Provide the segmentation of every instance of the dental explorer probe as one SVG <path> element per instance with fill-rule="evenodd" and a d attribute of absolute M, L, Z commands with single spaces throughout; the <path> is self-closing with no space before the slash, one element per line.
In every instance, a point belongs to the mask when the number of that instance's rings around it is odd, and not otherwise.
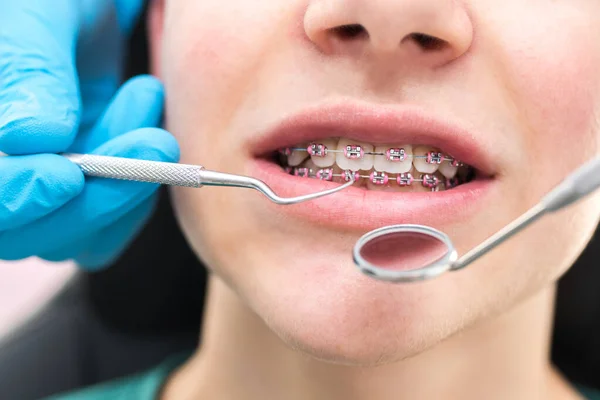
<path fill-rule="evenodd" d="M 153 183 L 164 185 L 198 188 L 205 186 L 212 186 L 250 188 L 260 192 L 273 202 L 280 205 L 292 205 L 330 195 L 345 189 L 354 183 L 354 179 L 350 178 L 349 182 L 332 189 L 306 195 L 288 198 L 280 197 L 265 183 L 257 179 L 245 176 L 230 174 L 207 170 L 203 166 L 142 160 L 117 157 L 85 154 L 63 153 L 61 155 L 80 167 L 85 176 Z"/>

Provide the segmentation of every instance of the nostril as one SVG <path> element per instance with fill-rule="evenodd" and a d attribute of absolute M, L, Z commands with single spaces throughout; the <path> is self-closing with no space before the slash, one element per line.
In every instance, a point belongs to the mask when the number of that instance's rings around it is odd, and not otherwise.
<path fill-rule="evenodd" d="M 424 50 L 427 51 L 432 51 L 441 50 L 447 46 L 449 43 L 443 40 L 426 34 L 420 33 L 413 33 L 409 35 L 405 39 L 412 40 Z"/>
<path fill-rule="evenodd" d="M 360 38 L 364 38 L 368 37 L 368 33 L 366 29 L 362 25 L 356 24 L 351 24 L 347 25 L 342 25 L 329 30 L 339 38 L 343 40 L 348 40 Z"/>
<path fill-rule="evenodd" d="M 417 32 L 406 36 L 403 42 L 407 40 L 412 40 L 425 51 L 434 51 L 441 50 L 448 46 L 448 42 L 433 36 L 426 34 Z M 369 34 L 365 27 L 359 24 L 350 24 L 346 25 L 341 25 L 328 30 L 341 40 L 347 40 L 364 39 L 369 37 Z"/>

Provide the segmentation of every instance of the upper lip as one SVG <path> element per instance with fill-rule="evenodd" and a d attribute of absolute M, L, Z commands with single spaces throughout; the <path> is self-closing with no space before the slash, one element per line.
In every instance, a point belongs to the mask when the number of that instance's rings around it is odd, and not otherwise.
<path fill-rule="evenodd" d="M 444 153 L 451 156 L 476 169 L 487 176 L 493 176 L 496 170 L 494 159 L 475 134 L 459 124 L 446 119 L 442 120 L 417 108 L 401 107 L 385 107 L 377 105 L 364 105 L 344 103 L 310 108 L 283 120 L 270 129 L 263 132 L 253 138 L 250 147 L 255 156 L 263 156 L 278 149 L 293 146 L 299 143 L 310 142 L 332 137 L 346 137 L 372 144 L 402 144 L 427 145 L 438 148 Z"/>

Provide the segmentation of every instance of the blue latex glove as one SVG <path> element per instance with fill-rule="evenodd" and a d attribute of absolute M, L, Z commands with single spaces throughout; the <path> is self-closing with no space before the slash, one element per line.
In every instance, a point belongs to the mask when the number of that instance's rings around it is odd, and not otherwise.
<path fill-rule="evenodd" d="M 54 262 L 73 258 L 87 269 L 98 269 L 108 264 L 123 250 L 150 215 L 155 199 L 156 185 L 140 183 L 84 178 L 78 167 L 58 155 L 40 153 L 80 152 L 164 161 L 178 161 L 179 149 L 171 135 L 157 128 L 161 118 L 163 103 L 163 87 L 155 78 L 145 77 L 137 78 L 125 86 L 113 100 L 120 81 L 123 46 L 142 5 L 142 0 L 0 0 L 0 150 L 14 157 L 0 157 L 0 259 L 14 260 L 36 255 Z"/>

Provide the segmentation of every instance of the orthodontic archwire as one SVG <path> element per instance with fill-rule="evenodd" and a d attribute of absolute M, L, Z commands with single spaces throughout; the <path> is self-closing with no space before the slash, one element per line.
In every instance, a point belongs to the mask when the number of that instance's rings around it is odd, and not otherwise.
<path fill-rule="evenodd" d="M 366 155 L 382 156 L 386 156 L 387 154 L 382 152 L 364 151 L 363 154 Z M 406 155 L 405 158 L 428 158 L 430 155 Z M 304 152 L 311 153 L 305 148 L 289 148 L 290 151 L 294 151 L 298 152 L 302 151 Z M 339 153 L 344 154 L 345 152 L 344 150 L 340 150 L 336 149 L 334 150 L 328 149 L 327 152 L 330 153 Z M 441 161 L 455 161 L 455 159 L 451 157 L 442 156 Z"/>
<path fill-rule="evenodd" d="M 387 173 L 380 171 L 374 171 L 369 175 L 361 175 L 358 171 L 346 170 L 341 174 L 334 174 L 332 168 L 321 168 L 315 173 L 312 169 L 305 167 L 293 167 L 287 166 L 285 171 L 299 177 L 317 178 L 322 180 L 331 181 L 335 178 L 343 178 L 347 183 L 351 178 L 357 181 L 361 179 L 367 179 L 377 185 L 386 185 L 393 179 L 402 187 L 410 186 L 416 182 L 420 182 L 425 187 L 437 192 L 442 184 L 447 189 L 455 187 L 460 183 L 457 177 L 441 180 L 432 174 L 422 174 L 420 178 L 413 177 L 411 173 L 399 173 L 395 178 Z M 387 160 L 391 162 L 402 162 L 418 158 L 424 158 L 428 164 L 440 164 L 445 161 L 451 162 L 452 166 L 457 167 L 465 166 L 463 163 L 438 151 L 431 151 L 424 155 L 407 154 L 404 148 L 390 148 L 385 152 L 364 151 L 361 145 L 353 144 L 346 145 L 343 150 L 330 150 L 322 143 L 310 143 L 306 148 L 300 147 L 291 147 L 279 149 L 279 153 L 289 156 L 294 152 L 305 152 L 314 157 L 325 157 L 330 153 L 342 153 L 349 159 L 361 159 L 366 155 L 386 156 Z"/>
<path fill-rule="evenodd" d="M 355 183 L 360 179 L 368 179 L 372 182 L 378 185 L 385 185 L 392 181 L 404 181 L 400 186 L 406 187 L 410 186 L 414 183 L 421 183 L 432 191 L 439 191 L 441 185 L 448 189 L 458 185 L 458 178 L 445 179 L 446 181 L 440 180 L 432 174 L 423 174 L 421 178 L 415 178 L 409 173 L 398 174 L 398 177 L 395 179 L 382 172 L 375 171 L 370 175 L 362 175 L 356 171 L 345 170 L 343 173 L 333 173 L 333 168 L 326 168 L 320 169 L 315 172 L 313 169 L 304 167 L 286 167 L 286 172 L 290 173 L 295 170 L 294 176 L 305 178 L 314 178 L 322 180 L 331 181 L 335 178 L 342 178 L 346 183 L 350 180 L 349 176 L 353 176 Z"/>
<path fill-rule="evenodd" d="M 290 156 L 292 152 L 305 152 L 312 156 L 323 157 L 330 153 L 339 154 L 343 154 L 350 159 L 360 159 L 367 155 L 380 156 L 384 156 L 390 161 L 404 161 L 410 159 L 426 159 L 429 164 L 440 164 L 445 161 L 451 162 L 453 166 L 460 167 L 465 165 L 455 158 L 444 155 L 442 152 L 435 151 L 431 151 L 424 155 L 407 154 L 403 148 L 391 148 L 386 152 L 364 151 L 360 145 L 348 145 L 344 150 L 334 149 L 328 149 L 325 145 L 317 143 L 311 143 L 306 148 L 302 147 L 290 147 L 279 149 L 279 153 Z"/>

